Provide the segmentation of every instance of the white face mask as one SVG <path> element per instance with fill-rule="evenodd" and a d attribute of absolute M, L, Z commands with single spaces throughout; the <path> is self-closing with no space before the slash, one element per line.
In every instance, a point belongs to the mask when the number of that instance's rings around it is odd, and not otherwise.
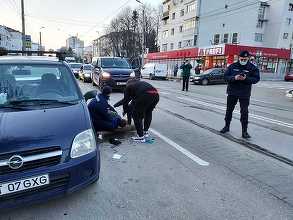
<path fill-rule="evenodd" d="M 239 61 L 240 65 L 246 66 L 245 65 L 249 62 L 247 61 Z"/>

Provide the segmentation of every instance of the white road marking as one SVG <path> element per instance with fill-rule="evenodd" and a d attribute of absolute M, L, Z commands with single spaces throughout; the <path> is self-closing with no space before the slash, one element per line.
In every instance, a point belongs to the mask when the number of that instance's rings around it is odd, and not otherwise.
<path fill-rule="evenodd" d="M 167 137 L 163 135 L 159 132 L 153 129 L 150 129 L 150 131 L 164 141 L 189 158 L 198 164 L 202 166 L 209 166 L 209 162 L 203 160 L 197 156 L 193 154 L 189 151 L 179 145 Z"/>
<path fill-rule="evenodd" d="M 293 124 L 292 124 L 277 120 L 265 117 L 253 114 L 248 115 L 252 118 L 254 118 L 262 121 L 269 122 L 269 123 L 279 125 L 284 127 L 291 128 L 293 129 Z M 192 99 L 185 97 L 176 97 L 179 99 L 192 102 L 205 106 L 212 108 L 218 109 L 221 110 L 226 111 L 226 107 L 221 106 L 204 102 L 202 101 Z M 235 111 L 233 112 L 239 115 L 240 115 L 240 111 Z"/>
<path fill-rule="evenodd" d="M 159 91 L 159 94 L 168 95 L 172 94 L 168 92 Z"/>

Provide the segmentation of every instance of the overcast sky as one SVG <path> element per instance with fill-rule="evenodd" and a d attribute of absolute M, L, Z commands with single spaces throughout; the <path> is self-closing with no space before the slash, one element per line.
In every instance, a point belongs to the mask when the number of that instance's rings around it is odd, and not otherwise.
<path fill-rule="evenodd" d="M 42 29 L 43 37 L 43 43 L 46 47 L 46 49 L 56 49 L 65 45 L 66 38 L 72 35 L 78 35 L 87 45 L 102 32 L 104 26 L 122 9 L 128 6 L 135 7 L 139 4 L 134 0 L 25 0 L 26 28 L 26 33 L 32 35 L 32 39 L 35 43 L 39 41 L 39 32 L 41 27 L 45 27 Z M 20 0 L 0 0 L 0 25 L 5 25 L 21 31 Z M 163 2 L 160 0 L 140 0 L 143 2 L 156 6 Z"/>

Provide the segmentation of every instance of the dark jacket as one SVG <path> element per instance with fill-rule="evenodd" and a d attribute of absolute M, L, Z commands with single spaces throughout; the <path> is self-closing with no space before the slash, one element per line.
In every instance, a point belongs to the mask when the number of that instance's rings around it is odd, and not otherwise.
<path fill-rule="evenodd" d="M 117 114 L 117 117 L 110 113 L 110 111 L 115 112 L 116 112 L 114 108 L 108 103 L 107 97 L 102 94 L 98 94 L 96 98 L 92 99 L 88 105 L 88 108 L 92 119 L 94 124 L 102 124 L 102 121 L 110 122 L 113 128 L 119 127 L 118 126 L 120 118 Z"/>
<path fill-rule="evenodd" d="M 158 95 L 158 91 L 150 84 L 144 81 L 137 81 L 135 82 L 129 83 L 126 87 L 124 92 L 123 107 L 124 112 L 128 112 L 129 104 L 129 103 L 131 100 L 134 106 L 136 102 L 140 97 L 147 95 Z"/>
<path fill-rule="evenodd" d="M 189 62 L 188 64 L 182 64 L 180 67 L 181 70 L 182 68 L 182 77 L 189 77 L 191 73 L 192 66 Z"/>
<path fill-rule="evenodd" d="M 228 83 L 227 92 L 228 95 L 231 95 L 239 97 L 247 97 L 247 98 L 251 96 L 251 92 L 252 84 L 255 84 L 259 82 L 260 78 L 260 76 L 258 68 L 254 65 L 249 62 L 244 66 L 242 65 L 238 62 L 231 64 L 227 69 L 225 73 L 225 79 Z M 235 80 L 235 76 L 240 74 L 243 73 L 246 75 L 246 79 L 243 81 L 239 81 Z"/>

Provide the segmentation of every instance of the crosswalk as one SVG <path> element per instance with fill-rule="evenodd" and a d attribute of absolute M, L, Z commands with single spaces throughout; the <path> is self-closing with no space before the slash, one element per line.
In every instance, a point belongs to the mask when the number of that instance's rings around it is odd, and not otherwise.
<path fill-rule="evenodd" d="M 293 89 L 293 82 L 260 82 L 255 86 L 259 88 L 275 89 L 282 90 L 286 90 Z"/>

